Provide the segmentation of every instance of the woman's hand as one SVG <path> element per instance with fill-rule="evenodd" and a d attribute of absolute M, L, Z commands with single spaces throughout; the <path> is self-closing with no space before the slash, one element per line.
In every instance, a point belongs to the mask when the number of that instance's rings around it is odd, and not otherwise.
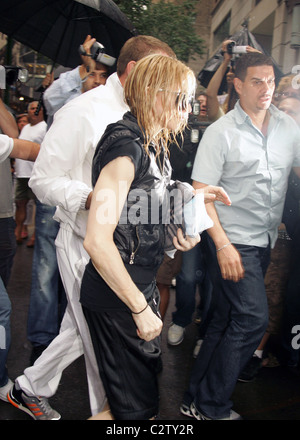
<path fill-rule="evenodd" d="M 142 313 L 136 314 L 133 313 L 132 316 L 134 320 L 137 327 L 137 333 L 140 338 L 146 341 L 151 341 L 161 334 L 163 324 L 161 319 L 154 313 L 149 305 L 148 305 Z"/>
<path fill-rule="evenodd" d="M 194 237 L 188 236 L 184 236 L 183 232 L 181 228 L 177 228 L 177 234 L 173 239 L 173 243 L 176 249 L 181 251 L 184 252 L 189 250 L 193 248 L 194 246 L 200 242 L 200 235 L 198 234 Z"/>

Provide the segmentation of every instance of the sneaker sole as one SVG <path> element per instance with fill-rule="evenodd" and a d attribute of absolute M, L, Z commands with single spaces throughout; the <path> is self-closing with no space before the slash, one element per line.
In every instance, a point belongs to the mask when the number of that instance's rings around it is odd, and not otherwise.
<path fill-rule="evenodd" d="M 8 402 L 12 404 L 13 406 L 22 411 L 26 413 L 31 416 L 34 420 L 37 420 L 33 413 L 26 407 L 24 406 L 11 395 L 10 392 L 7 395 Z"/>
<path fill-rule="evenodd" d="M 230 416 L 231 417 L 225 418 L 215 419 L 211 419 L 205 416 L 197 410 L 197 409 L 193 403 L 191 406 L 191 411 L 194 416 L 197 420 L 221 420 L 219 421 L 226 420 L 243 420 L 243 419 L 239 414 L 232 410 Z"/>
<path fill-rule="evenodd" d="M 174 346 L 176 346 L 182 343 L 184 338 L 181 339 L 181 340 L 177 342 L 173 342 L 167 341 L 169 345 Z"/>
<path fill-rule="evenodd" d="M 194 405 L 193 403 L 191 406 L 191 412 L 194 418 L 198 420 L 209 420 L 211 419 L 207 418 L 200 413 L 199 412 Z"/>
<path fill-rule="evenodd" d="M 193 418 L 194 418 L 194 416 L 191 411 L 190 409 L 185 410 L 184 408 L 180 407 L 180 410 L 181 414 L 182 414 L 188 417 Z"/>
<path fill-rule="evenodd" d="M 254 381 L 255 380 L 255 376 L 254 378 L 248 379 L 238 378 L 238 382 L 245 383 L 250 383 Z"/>
<path fill-rule="evenodd" d="M 173 342 L 168 339 L 170 338 L 167 338 L 167 343 L 170 345 L 176 346 L 182 343 L 184 339 L 185 334 L 183 332 L 181 339 L 177 340 L 179 341 Z"/>

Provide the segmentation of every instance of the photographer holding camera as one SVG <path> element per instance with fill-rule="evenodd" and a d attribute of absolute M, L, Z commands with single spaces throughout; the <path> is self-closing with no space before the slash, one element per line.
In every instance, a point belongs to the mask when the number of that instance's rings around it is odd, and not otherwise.
<path fill-rule="evenodd" d="M 114 58 L 111 57 L 104 53 L 99 57 L 97 50 L 98 46 L 104 47 L 95 41 L 97 40 L 88 35 L 83 43 L 80 47 L 79 52 L 82 59 L 83 63 L 72 70 L 61 74 L 58 79 L 53 82 L 46 90 L 43 97 L 44 103 L 48 116 L 47 122 L 49 127 L 53 120 L 54 113 L 69 101 L 83 93 L 106 83 L 107 78 L 109 75 L 109 68 L 114 62 Z"/>
<path fill-rule="evenodd" d="M 245 53 L 255 52 L 259 52 L 259 51 L 250 46 L 236 46 L 236 43 L 232 40 L 225 40 L 222 44 L 221 52 L 223 55 L 223 61 L 210 81 L 206 90 L 207 100 L 207 113 L 209 121 L 215 121 L 225 114 L 225 113 L 233 108 L 236 101 L 237 101 L 238 97 L 233 86 L 234 71 L 233 62 L 233 56 Z M 227 85 L 227 96 L 223 106 L 220 106 L 218 99 L 218 91 L 225 75 L 226 75 Z"/>

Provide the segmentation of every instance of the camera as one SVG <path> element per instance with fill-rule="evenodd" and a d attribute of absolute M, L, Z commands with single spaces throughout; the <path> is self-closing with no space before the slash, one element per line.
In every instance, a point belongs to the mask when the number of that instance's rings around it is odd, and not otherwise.
<path fill-rule="evenodd" d="M 237 46 L 235 42 L 231 42 L 227 44 L 227 53 L 231 55 L 234 54 L 243 54 L 247 52 L 247 46 Z"/>
<path fill-rule="evenodd" d="M 0 89 L 6 89 L 6 85 L 10 85 L 9 86 L 13 84 L 17 81 L 24 83 L 28 80 L 28 70 L 18 66 L 0 66 Z"/>
<path fill-rule="evenodd" d="M 112 57 L 109 55 L 105 53 L 105 48 L 101 43 L 97 42 L 95 42 L 91 48 L 91 54 L 87 54 L 83 47 L 83 45 L 80 45 L 79 50 L 80 55 L 87 56 L 89 56 L 94 60 L 99 63 L 101 63 L 110 67 L 114 65 L 116 58 Z"/>
<path fill-rule="evenodd" d="M 200 113 L 200 104 L 198 100 L 193 100 L 192 105 L 192 111 L 193 115 L 199 115 Z"/>

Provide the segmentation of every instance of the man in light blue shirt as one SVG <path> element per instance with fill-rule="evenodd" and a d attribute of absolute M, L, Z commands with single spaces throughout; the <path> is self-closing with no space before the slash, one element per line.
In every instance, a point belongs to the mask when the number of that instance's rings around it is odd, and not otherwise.
<path fill-rule="evenodd" d="M 211 238 L 208 256 L 214 285 L 214 316 L 208 330 L 190 380 L 190 385 L 180 410 L 199 419 L 240 419 L 239 415 L 233 411 L 230 397 L 240 374 L 260 342 L 268 323 L 268 309 L 264 284 L 264 276 L 270 260 L 270 247 L 274 247 L 277 236 L 277 229 L 281 221 L 289 174 L 292 167 L 300 176 L 300 130 L 292 119 L 275 108 L 271 103 L 275 85 L 274 71 L 272 61 L 260 52 L 244 55 L 237 61 L 234 84 L 240 99 L 233 110 L 207 128 L 197 152 L 192 175 L 195 188 L 202 188 L 209 184 L 222 186 L 228 194 L 232 203 L 230 207 L 216 203 L 207 205 L 207 210 L 215 225 L 208 231 Z"/>
<path fill-rule="evenodd" d="M 110 72 L 108 65 L 104 64 L 107 61 L 97 62 L 89 56 L 91 48 L 96 41 L 96 39 L 88 35 L 85 40 L 82 46 L 86 54 L 81 56 L 83 63 L 72 70 L 63 73 L 44 91 L 43 100 L 48 115 L 47 123 L 49 128 L 53 121 L 54 114 L 65 104 L 83 93 L 99 86 L 105 84 Z"/>
<path fill-rule="evenodd" d="M 220 203 L 216 204 L 216 209 L 222 225 L 230 241 L 236 243 L 266 247 L 270 239 L 273 248 L 277 237 L 277 229 L 281 220 L 287 186 L 287 181 L 292 165 L 300 166 L 300 130 L 294 122 L 271 104 L 269 109 L 270 119 L 266 136 L 254 125 L 251 119 L 238 102 L 233 110 L 215 124 L 208 128 L 197 154 L 192 176 L 195 181 L 222 186 L 228 193 L 232 202 L 230 209 L 225 205 Z"/>

